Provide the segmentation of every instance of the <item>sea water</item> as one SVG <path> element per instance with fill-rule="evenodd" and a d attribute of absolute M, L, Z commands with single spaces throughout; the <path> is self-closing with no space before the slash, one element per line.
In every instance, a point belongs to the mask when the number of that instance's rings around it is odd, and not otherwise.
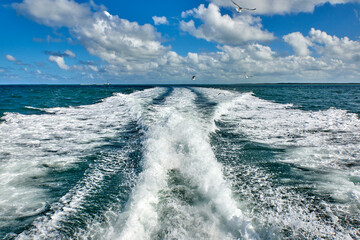
<path fill-rule="evenodd" d="M 114 86 L 0 86 L 0 239 L 7 239 L 360 239 L 360 85 L 282 85 L 198 86 L 170 86 L 150 87 Z"/>

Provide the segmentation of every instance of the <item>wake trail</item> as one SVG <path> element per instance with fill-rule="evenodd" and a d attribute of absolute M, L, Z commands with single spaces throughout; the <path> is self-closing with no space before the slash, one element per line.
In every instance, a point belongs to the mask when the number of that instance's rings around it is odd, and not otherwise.
<path fill-rule="evenodd" d="M 332 109 L 321 111 L 305 111 L 294 108 L 292 104 L 280 104 L 258 98 L 251 92 L 242 93 L 215 89 L 200 89 L 204 94 L 218 103 L 214 116 L 217 130 L 212 139 L 214 150 L 218 160 L 224 164 L 224 175 L 232 184 L 232 188 L 238 200 L 244 207 L 244 213 L 256 223 L 255 227 L 262 239 L 277 239 L 277 235 L 284 239 L 291 239 L 297 236 L 307 238 L 357 239 L 360 233 L 357 227 L 360 214 L 358 210 L 360 191 L 358 184 L 358 178 L 359 168 L 356 164 L 360 156 L 359 147 L 360 133 L 358 128 L 360 123 L 357 115 L 338 109 Z"/>
<path fill-rule="evenodd" d="M 109 231 L 105 238 L 120 239 L 205 239 L 213 238 L 218 239 L 232 239 L 236 238 L 251 239 L 258 239 L 257 235 L 251 225 L 244 217 L 236 202 L 232 197 L 232 193 L 222 174 L 222 166 L 217 162 L 211 147 L 209 137 L 212 124 L 200 117 L 195 103 L 196 95 L 192 91 L 182 88 L 175 88 L 162 104 L 148 106 L 139 122 L 145 130 L 143 144 L 143 170 L 133 191 L 126 210 L 118 216 L 118 220 Z"/>
<path fill-rule="evenodd" d="M 40 238 L 55 239 L 59 237 L 70 238 L 88 224 L 97 214 L 115 206 L 124 204 L 132 188 L 139 170 L 135 162 L 130 160 L 136 148 L 136 138 L 127 137 L 136 134 L 133 116 L 128 113 L 134 99 L 131 95 L 144 95 L 144 102 L 150 101 L 151 96 L 156 97 L 159 93 L 160 89 L 150 89 L 128 95 L 118 94 L 108 98 L 97 104 L 72 108 L 62 108 L 46 109 L 47 112 L 53 114 L 34 116 L 13 116 L 7 117 L 7 123 L 0 126 L 20 131 L 18 143 L 28 131 L 31 135 L 35 132 L 39 134 L 43 133 L 42 138 L 35 136 L 36 141 L 40 141 L 41 147 L 34 149 L 37 157 L 31 161 L 24 161 L 26 165 L 30 162 L 35 168 L 40 168 L 44 165 L 52 167 L 57 156 L 63 162 L 68 159 L 64 158 L 69 154 L 70 161 L 66 161 L 66 167 L 72 169 L 71 171 L 76 172 L 77 165 L 86 158 L 94 160 L 86 162 L 87 166 L 83 175 L 74 186 L 67 190 L 66 194 L 54 201 L 44 215 L 36 218 L 32 227 L 18 236 L 17 239 L 27 239 Z M 11 172 L 15 178 L 20 178 L 22 174 L 9 168 L 18 162 L 12 156 L 5 164 L 5 176 Z M 50 147 L 65 150 L 67 154 L 49 154 L 44 156 L 43 149 Z M 41 128 L 34 131 L 31 124 L 36 122 L 45 129 L 41 133 Z M 105 150 L 110 141 L 116 143 L 117 148 L 110 150 Z M 116 179 L 121 181 L 112 189 L 106 189 L 106 184 L 113 184 Z M 101 204 L 96 201 L 105 194 L 109 194 Z M 30 199 L 27 204 L 37 204 L 42 201 Z M 24 183 L 20 182 L 14 192 L 18 192 Z M 64 165 L 55 165 L 60 171 L 64 171 Z M 19 124 L 28 124 L 25 128 L 17 129 Z M 17 169 L 28 173 L 31 168 Z M 26 118 L 32 122 L 24 122 L 22 118 Z M 9 189 L 9 184 L 4 184 L 4 188 Z M 44 201 L 49 201 L 44 193 Z M 33 191 L 25 194 L 37 194 Z M 30 172 L 36 176 L 37 172 Z M 78 148 L 83 147 L 86 151 Z M 32 141 L 27 140 L 27 144 Z M 47 174 L 46 169 L 43 174 Z M 123 142 L 122 138 L 127 140 Z M 115 201 L 112 203 L 108 200 Z"/>

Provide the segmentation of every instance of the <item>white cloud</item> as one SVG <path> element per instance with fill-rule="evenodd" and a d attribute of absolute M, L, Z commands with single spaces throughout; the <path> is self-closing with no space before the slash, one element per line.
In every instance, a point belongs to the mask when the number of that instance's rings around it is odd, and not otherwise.
<path fill-rule="evenodd" d="M 109 63 L 123 66 L 135 62 L 150 61 L 157 58 L 167 52 L 168 48 L 162 45 L 159 40 L 161 36 L 151 24 L 140 25 L 136 22 L 131 22 L 113 15 L 101 8 L 97 9 L 99 11 L 93 12 L 89 4 L 79 4 L 72 0 L 24 0 L 23 2 L 12 5 L 18 12 L 42 24 L 53 27 L 68 27 L 72 36 L 78 40 L 86 48 L 89 53 L 99 57 Z"/>
<path fill-rule="evenodd" d="M 189 76 L 196 74 L 199 80 L 213 82 L 240 82 L 244 80 L 243 76 L 245 72 L 255 76 L 247 81 L 271 81 L 275 82 L 288 81 L 308 81 L 315 82 L 321 80 L 328 81 L 334 79 L 360 77 L 360 72 L 356 65 L 344 65 L 343 61 L 339 59 L 323 58 L 324 57 L 317 58 L 310 56 L 297 56 L 295 55 L 283 57 L 276 54 L 270 47 L 254 43 L 241 46 L 232 46 L 226 45 L 222 46 L 218 46 L 218 51 L 206 53 L 190 53 L 185 57 L 180 56 L 174 52 L 170 52 L 157 61 L 158 65 L 156 72 L 159 75 L 171 77 L 171 79 L 189 79 Z M 148 71 L 147 76 L 151 75 L 152 71 Z"/>
<path fill-rule="evenodd" d="M 160 17 L 154 16 L 152 18 L 154 22 L 155 25 L 168 24 L 168 21 L 166 17 L 164 16 Z"/>
<path fill-rule="evenodd" d="M 310 54 L 309 46 L 313 49 L 323 58 L 338 59 L 343 61 L 352 62 L 360 62 L 360 41 L 355 41 L 351 40 L 347 37 L 340 38 L 336 36 L 332 36 L 323 31 L 312 28 L 309 33 L 308 37 L 304 37 L 301 33 L 297 32 L 288 34 L 283 37 L 284 40 L 293 47 L 296 54 L 300 56 L 306 56 Z"/>
<path fill-rule="evenodd" d="M 46 0 L 25 0 L 21 3 L 13 3 L 12 5 L 17 11 L 39 23 L 44 24 L 48 26 L 55 27 L 60 27 L 64 26 L 69 27 L 74 27 L 79 24 L 86 21 L 90 17 L 91 13 L 90 6 L 87 4 L 79 4 L 72 0 L 52 0 L 54 1 Z"/>
<path fill-rule="evenodd" d="M 98 68 L 97 67 L 92 65 L 88 65 L 88 67 L 92 70 L 96 72 L 98 72 Z"/>
<path fill-rule="evenodd" d="M 197 28 L 193 20 L 187 22 L 183 21 L 180 22 L 180 26 L 182 30 L 189 33 L 197 38 L 204 39 L 208 41 L 213 41 L 224 44 L 230 44 L 234 45 L 238 44 L 242 44 L 249 41 L 264 41 L 273 40 L 274 38 L 273 34 L 266 31 L 261 30 L 262 27 L 260 18 L 249 16 L 251 15 L 240 15 L 232 18 L 228 15 L 221 15 L 220 10 L 215 4 L 209 4 L 207 9 L 202 3 L 199 7 L 182 13 L 182 17 L 192 16 L 200 20 L 204 23 Z"/>
<path fill-rule="evenodd" d="M 320 6 L 326 3 L 335 4 L 342 4 L 352 2 L 359 2 L 359 0 L 259 0 L 255 1 L 251 0 L 235 0 L 233 1 L 239 4 L 241 7 L 256 8 L 255 14 L 283 14 L 305 12 L 313 12 L 316 6 Z M 219 6 L 225 7 L 229 7 L 233 8 L 233 4 L 228 0 L 211 0 L 211 2 Z"/>
<path fill-rule="evenodd" d="M 127 62 L 140 61 L 155 59 L 164 54 L 168 49 L 157 40 L 160 36 L 152 25 L 149 24 L 141 25 L 135 22 L 129 22 L 128 20 L 119 18 L 118 16 L 114 16 L 105 11 L 95 12 L 89 23 L 72 29 L 72 32 L 91 54 L 95 55 L 108 62 L 114 64 L 123 64 Z"/>
<path fill-rule="evenodd" d="M 49 61 L 54 62 L 59 66 L 59 68 L 63 69 L 64 70 L 68 70 L 71 68 L 67 65 L 66 64 L 64 60 L 64 57 L 56 56 L 49 56 Z"/>
<path fill-rule="evenodd" d="M 190 16 L 194 15 L 194 10 L 197 8 L 193 8 L 195 9 L 192 9 L 185 11 L 182 12 L 181 15 L 182 18 L 186 18 Z"/>
<path fill-rule="evenodd" d="M 196 53 L 190 53 L 192 52 L 188 53 L 188 56 L 187 56 L 189 60 L 192 64 L 198 64 L 199 62 L 199 55 Z"/>
<path fill-rule="evenodd" d="M 283 38 L 285 42 L 292 46 L 296 54 L 300 56 L 305 56 L 310 55 L 311 51 L 310 53 L 309 46 L 313 45 L 312 44 L 312 42 L 308 39 L 303 36 L 300 32 L 295 32 L 284 36 Z"/>
<path fill-rule="evenodd" d="M 360 62 L 360 42 L 351 40 L 347 37 L 341 38 L 336 37 L 338 36 L 330 36 L 325 32 L 318 30 L 312 28 L 309 34 L 311 41 L 316 44 L 315 48 L 319 54 L 325 55 L 330 58 L 346 60 L 347 61 L 351 61 Z"/>
<path fill-rule="evenodd" d="M 5 56 L 6 60 L 11 61 L 16 61 L 16 58 L 11 55 L 8 54 Z"/>
<path fill-rule="evenodd" d="M 53 27 L 68 27 L 73 39 L 81 43 L 90 54 L 97 56 L 109 64 L 101 67 L 101 73 L 97 66 L 79 65 L 68 66 L 65 62 L 63 55 L 50 54 L 49 61 L 54 62 L 62 69 L 69 70 L 89 71 L 89 77 L 102 74 L 109 76 L 128 79 L 146 75 L 146 79 L 163 80 L 178 80 L 189 79 L 191 75 L 196 74 L 199 80 L 204 79 L 215 82 L 227 81 L 232 82 L 240 81 L 244 71 L 254 76 L 251 81 L 258 79 L 265 81 L 271 80 L 276 81 L 301 80 L 305 79 L 315 81 L 314 77 L 326 79 L 342 76 L 355 79 L 360 77 L 357 61 L 360 52 L 359 42 L 326 34 L 318 30 L 311 30 L 308 37 L 297 33 L 292 33 L 284 36 L 284 40 L 294 48 L 296 55 L 281 57 L 269 47 L 254 41 L 265 41 L 274 39 L 274 35 L 262 30 L 261 19 L 245 13 L 237 14 L 233 17 L 226 15 L 221 15 L 219 8 L 211 3 L 207 8 L 203 5 L 182 13 L 182 17 L 193 17 L 185 21 L 181 21 L 181 28 L 196 37 L 219 43 L 218 50 L 213 52 L 197 53 L 189 53 L 185 56 L 181 56 L 162 44 L 159 40 L 161 36 L 151 24 L 142 25 L 115 16 L 102 9 L 96 11 L 86 4 L 79 4 L 72 0 L 24 0 L 23 3 L 13 5 L 17 11 L 42 24 Z M 296 4 L 290 1 L 282 1 L 286 11 L 291 11 Z M 33 6 L 39 6 L 40 2 L 49 8 L 48 13 L 43 13 L 43 6 L 38 13 Z M 258 0 L 270 4 L 279 5 L 280 0 Z M 267 13 L 278 11 L 280 7 L 269 7 Z M 69 56 L 76 57 L 75 53 L 70 51 L 63 53 Z M 318 56 L 310 56 L 310 49 L 317 52 Z M 250 1 L 241 1 L 249 7 L 253 7 Z M 63 10 L 73 6 L 73 10 L 68 13 Z M 71 16 L 76 10 L 80 15 Z M 305 5 L 311 1 L 304 0 Z M 199 21 L 200 25 L 196 26 Z"/>
<path fill-rule="evenodd" d="M 254 43 L 256 44 L 251 44 L 247 46 L 246 46 L 248 53 L 253 59 L 265 61 L 270 60 L 272 60 L 274 55 L 275 55 L 275 52 L 272 51 L 270 47 L 261 45 Z"/>
<path fill-rule="evenodd" d="M 74 58 L 76 57 L 76 54 L 73 52 L 69 50 L 66 50 L 64 53 L 68 56 Z"/>

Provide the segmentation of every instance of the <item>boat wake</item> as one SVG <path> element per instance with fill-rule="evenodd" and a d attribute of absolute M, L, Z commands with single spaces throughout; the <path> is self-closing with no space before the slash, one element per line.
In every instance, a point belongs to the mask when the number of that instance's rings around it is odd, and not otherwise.
<path fill-rule="evenodd" d="M 207 88 L 185 88 L 159 87 L 123 94 L 118 93 L 96 104 L 65 108 L 38 109 L 44 114 L 30 115 L 6 113 L 0 126 L 0 193 L 0 237 L 7 239 L 229 239 L 271 239 L 318 238 L 353 239 L 360 237 L 358 228 L 360 212 L 359 166 L 360 142 L 359 120 L 356 115 L 337 109 L 322 111 L 305 111 L 297 109 L 293 105 L 280 104 L 260 99 L 253 94 Z"/>

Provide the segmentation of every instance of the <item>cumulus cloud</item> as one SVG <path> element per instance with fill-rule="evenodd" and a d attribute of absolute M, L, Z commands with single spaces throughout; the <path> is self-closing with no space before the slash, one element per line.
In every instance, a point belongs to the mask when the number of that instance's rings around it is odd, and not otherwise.
<path fill-rule="evenodd" d="M 154 22 L 155 25 L 168 24 L 168 21 L 166 17 L 164 16 L 160 17 L 154 16 L 152 18 Z"/>
<path fill-rule="evenodd" d="M 84 46 L 90 54 L 97 56 L 109 64 L 100 67 L 90 62 L 79 61 L 81 65 L 68 66 L 65 62 L 66 57 L 76 57 L 75 53 L 69 50 L 64 52 L 48 52 L 50 61 L 56 63 L 61 69 L 70 70 L 88 71 L 97 77 L 103 72 L 108 76 L 128 79 L 146 75 L 146 79 L 153 79 L 157 81 L 161 79 L 187 79 L 195 73 L 200 79 L 206 79 L 214 82 L 227 81 L 234 82 L 240 79 L 245 71 L 255 76 L 251 80 L 259 79 L 276 81 L 281 79 L 285 81 L 297 78 L 311 80 L 315 77 L 327 79 L 338 76 L 360 77 L 360 73 L 357 62 L 359 50 L 359 42 L 348 39 L 331 36 L 324 32 L 312 29 L 307 37 L 297 33 L 292 33 L 283 37 L 285 41 L 293 47 L 296 54 L 284 57 L 280 56 L 269 47 L 256 42 L 266 41 L 274 39 L 273 34 L 262 30 L 261 19 L 248 14 L 237 14 L 232 17 L 228 15 L 222 15 L 218 6 L 211 4 L 207 7 L 203 5 L 182 13 L 182 18 L 191 17 L 191 19 L 185 19 L 180 23 L 182 30 L 191 34 L 195 37 L 218 43 L 217 50 L 213 52 L 192 53 L 182 56 L 163 45 L 160 41 L 161 36 L 152 25 L 148 24 L 141 25 L 113 15 L 101 8 L 95 9 L 88 4 L 79 4 L 72 0 L 25 0 L 21 3 L 13 4 L 14 8 L 20 13 L 42 24 L 52 27 L 68 27 L 71 36 Z M 259 2 L 268 3 L 267 14 L 276 12 L 270 5 L 282 3 L 285 10 L 273 7 L 279 12 L 283 13 L 291 11 L 301 1 L 259 0 Z M 242 1 L 237 1 L 247 7 L 260 7 L 252 5 L 254 1 Z M 310 3 L 314 6 L 325 1 L 320 0 L 316 2 L 304 0 L 304 4 Z M 230 6 L 231 2 L 217 0 L 225 6 Z M 40 3 L 49 8 L 45 15 Z M 310 50 L 319 54 L 315 57 L 310 55 Z M 70 12 L 64 11 L 69 7 L 73 7 Z M 37 12 L 35 6 L 41 9 Z M 78 15 L 72 16 L 77 11 Z"/>
<path fill-rule="evenodd" d="M 340 69 L 344 69 L 343 61 L 329 58 L 320 59 L 310 56 L 290 56 L 282 57 L 276 54 L 270 47 L 255 43 L 245 45 L 239 46 L 222 45 L 218 47 L 218 51 L 213 52 L 195 53 L 189 53 L 184 57 L 177 54 L 176 52 L 170 51 L 155 62 L 152 63 L 153 66 L 143 64 L 131 66 L 132 74 L 141 74 L 141 71 L 145 71 L 147 77 L 154 76 L 165 76 L 172 79 L 189 79 L 189 76 L 196 74 L 201 79 L 214 82 L 227 82 L 242 81 L 245 72 L 255 76 L 251 81 L 260 79 L 264 81 L 285 81 L 310 79 L 314 81 L 323 78 L 323 79 L 340 74 Z M 110 71 L 116 66 L 109 66 L 106 71 Z M 317 79 L 313 79 L 316 72 Z"/>
<path fill-rule="evenodd" d="M 348 73 L 348 69 L 345 69 L 342 61 L 337 59 L 321 58 L 315 58 L 311 56 L 295 56 L 295 55 L 283 57 L 277 55 L 270 47 L 259 44 L 250 44 L 243 46 L 232 46 L 226 45 L 222 46 L 218 46 L 219 51 L 212 53 L 204 53 L 196 56 L 194 62 L 194 56 L 189 55 L 183 60 L 187 63 L 184 66 L 192 66 L 194 72 L 201 72 L 206 78 L 226 81 L 240 79 L 244 72 L 248 72 L 255 76 L 255 79 L 261 79 L 264 81 L 280 81 L 303 80 L 308 80 L 316 81 L 322 78 L 324 79 L 338 75 L 343 71 L 341 74 Z M 356 67 L 352 66 L 353 70 L 360 74 Z M 316 72 L 316 79 L 313 77 Z M 185 72 L 187 67 L 184 67 Z"/>
<path fill-rule="evenodd" d="M 221 82 L 240 82 L 244 80 L 244 71 L 254 76 L 246 81 L 269 81 L 278 82 L 285 81 L 289 82 L 294 81 L 302 81 L 315 82 L 321 80 L 325 81 L 343 79 L 355 79 L 360 77 L 360 72 L 356 64 L 345 64 L 342 59 L 332 58 L 324 56 L 317 57 L 309 56 L 292 55 L 283 57 L 277 54 L 268 46 L 256 43 L 249 44 L 240 46 L 218 45 L 218 51 L 213 52 L 195 53 L 188 53 L 188 56 L 183 57 L 172 51 L 158 59 L 157 64 L 156 72 L 149 70 L 146 75 L 150 77 L 152 73 L 162 76 L 167 76 L 173 79 L 189 79 L 190 76 L 196 73 L 198 81 Z"/>
<path fill-rule="evenodd" d="M 315 47 L 318 53 L 326 56 L 332 58 L 336 58 L 349 61 L 353 61 L 360 62 L 360 42 L 351 40 L 347 37 L 341 38 L 336 37 L 338 36 L 331 36 L 324 32 L 320 30 L 316 30 L 312 28 L 309 35 L 311 41 L 316 44 Z"/>
<path fill-rule="evenodd" d="M 283 38 L 285 42 L 292 46 L 296 54 L 300 56 L 305 56 L 310 55 L 311 51 L 310 53 L 309 46 L 313 45 L 312 44 L 312 42 L 308 39 L 303 36 L 300 32 L 295 32 L 284 36 Z"/>
<path fill-rule="evenodd" d="M 204 39 L 208 41 L 214 41 L 218 43 L 235 45 L 244 43 L 250 41 L 264 41 L 273 40 L 274 38 L 273 34 L 262 30 L 261 19 L 250 15 L 239 15 L 233 18 L 228 15 L 222 15 L 218 6 L 210 3 L 207 9 L 202 3 L 199 7 L 182 13 L 182 17 L 187 17 L 192 16 L 197 19 L 201 20 L 204 23 L 198 27 L 195 26 L 195 22 L 193 20 L 180 22 L 180 28 L 184 31 L 189 33 L 197 38 Z"/>
<path fill-rule="evenodd" d="M 11 55 L 7 54 L 5 57 L 6 59 L 7 60 L 12 62 L 17 61 L 16 58 Z"/>
<path fill-rule="evenodd" d="M 336 36 L 332 36 L 323 31 L 312 28 L 309 33 L 305 38 L 301 33 L 297 32 L 291 33 L 283 37 L 284 41 L 291 45 L 294 49 L 295 53 L 300 56 L 306 56 L 311 54 L 309 47 L 316 51 L 318 55 L 319 55 L 323 58 L 338 59 L 342 61 L 352 62 L 356 62 L 360 61 L 360 41 L 355 41 L 351 40 L 347 37 L 340 38 Z"/>
<path fill-rule="evenodd" d="M 53 27 L 68 27 L 72 35 L 86 48 L 89 53 L 99 57 L 111 64 L 124 65 L 130 62 L 155 59 L 167 52 L 168 48 L 162 45 L 158 39 L 162 38 L 159 34 L 151 24 L 140 25 L 136 22 L 131 22 L 113 15 L 101 8 L 94 12 L 89 4 L 79 4 L 72 0 L 25 0 L 21 3 L 17 3 L 12 5 L 18 12 L 42 24 Z"/>
<path fill-rule="evenodd" d="M 91 7 L 87 4 L 80 4 L 72 0 L 56 0 L 52 1 L 48 0 L 25 0 L 21 3 L 13 3 L 12 5 L 17 11 L 41 24 L 53 27 L 73 27 L 86 21 L 91 15 Z"/>
<path fill-rule="evenodd" d="M 241 6 L 246 7 L 252 8 L 256 8 L 256 14 L 283 14 L 305 12 L 313 12 L 316 6 L 320 6 L 326 3 L 335 4 L 342 4 L 352 2 L 360 2 L 357 0 L 287 0 L 259 0 L 255 1 L 251 0 L 233 0 Z M 232 1 L 224 0 L 211 0 L 211 2 L 219 6 L 226 7 L 233 7 Z"/>
<path fill-rule="evenodd" d="M 130 61 L 141 61 L 154 59 L 164 54 L 169 49 L 163 45 L 156 39 L 160 38 L 160 34 L 156 32 L 155 28 L 151 24 L 139 25 L 138 23 L 129 21 L 112 15 L 106 11 L 95 12 L 90 22 L 89 23 L 72 29 L 72 32 L 91 54 L 95 55 L 108 62 L 114 64 L 123 64 Z"/>
<path fill-rule="evenodd" d="M 60 68 L 64 70 L 68 70 L 71 68 L 65 63 L 64 58 L 65 57 L 55 56 L 51 55 L 50 57 L 49 55 L 49 61 L 54 62 L 55 62 L 59 67 Z"/>

